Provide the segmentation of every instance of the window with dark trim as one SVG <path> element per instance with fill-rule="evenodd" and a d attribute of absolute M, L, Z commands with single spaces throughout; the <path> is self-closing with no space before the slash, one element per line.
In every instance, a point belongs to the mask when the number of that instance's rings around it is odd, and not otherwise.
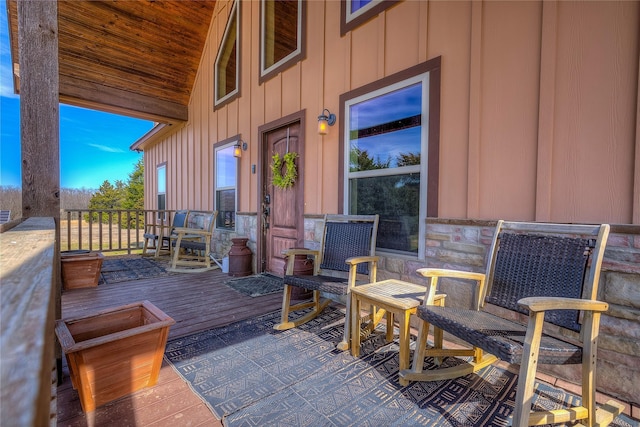
<path fill-rule="evenodd" d="M 158 211 L 167 209 L 166 204 L 166 188 L 167 184 L 166 163 L 161 163 L 163 164 L 158 165 L 156 170 L 157 180 L 157 207 Z M 165 212 L 158 212 L 158 220 L 164 220 L 165 216 Z"/>
<path fill-rule="evenodd" d="M 341 143 L 341 157 L 343 185 L 341 192 L 344 212 L 350 214 L 380 214 L 377 242 L 377 248 L 383 251 L 418 256 L 421 260 L 425 255 L 426 217 L 437 215 L 438 179 L 440 72 L 440 58 L 432 60 L 340 96 L 342 122 Z"/>
<path fill-rule="evenodd" d="M 341 36 L 344 36 L 347 32 L 351 31 L 369 20 L 388 8 L 395 4 L 400 0 L 342 0 L 341 5 Z"/>
<path fill-rule="evenodd" d="M 260 83 L 265 81 L 302 60 L 305 55 L 305 36 L 306 2 L 302 0 L 262 0 L 260 12 Z"/>
<path fill-rule="evenodd" d="M 239 34 L 240 36 L 240 1 L 234 2 L 215 63 L 214 72 L 215 89 L 214 108 L 217 108 L 230 101 L 238 97 L 239 93 L 240 49 Z"/>

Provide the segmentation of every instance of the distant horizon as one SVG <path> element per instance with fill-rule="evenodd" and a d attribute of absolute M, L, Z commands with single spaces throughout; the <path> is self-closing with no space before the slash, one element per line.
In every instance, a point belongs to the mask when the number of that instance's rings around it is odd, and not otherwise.
<path fill-rule="evenodd" d="M 97 190 L 105 180 L 113 184 L 118 180 L 126 182 L 142 154 L 128 148 L 153 127 L 154 122 L 67 105 L 60 104 L 59 112 L 60 128 L 59 144 L 60 168 L 60 188 Z M 22 188 L 20 121 L 20 97 L 14 93 L 6 1 L 0 0 L 0 186 Z"/>

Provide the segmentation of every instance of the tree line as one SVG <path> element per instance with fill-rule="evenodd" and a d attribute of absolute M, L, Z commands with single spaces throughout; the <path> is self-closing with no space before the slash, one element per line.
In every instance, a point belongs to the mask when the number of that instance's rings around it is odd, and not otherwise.
<path fill-rule="evenodd" d="M 60 188 L 60 195 L 61 217 L 66 218 L 63 214 L 65 210 L 144 210 L 144 166 L 142 158 L 136 164 L 133 171 L 129 174 L 127 182 L 116 180 L 113 184 L 106 179 L 98 189 L 76 188 Z M 22 213 L 22 189 L 16 186 L 0 186 L 0 210 L 11 210 L 11 219 L 21 218 Z M 143 225 L 143 218 L 132 216 L 129 226 L 135 226 L 137 219 Z M 102 222 L 109 222 L 109 215 L 102 215 Z M 94 213 L 93 221 L 98 221 L 98 215 Z M 88 214 L 83 218 L 88 221 Z M 111 220 L 117 221 L 117 217 Z"/>

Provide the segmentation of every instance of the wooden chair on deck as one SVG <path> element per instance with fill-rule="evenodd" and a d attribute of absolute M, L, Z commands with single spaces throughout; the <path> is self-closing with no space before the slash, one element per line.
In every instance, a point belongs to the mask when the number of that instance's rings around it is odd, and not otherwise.
<path fill-rule="evenodd" d="M 213 231 L 218 211 L 190 211 L 188 219 L 185 227 L 175 227 L 176 238 L 172 241 L 173 248 L 172 263 L 170 271 L 179 272 L 198 272 L 207 271 L 216 268 L 221 267 L 219 260 L 213 257 L 210 249 Z M 212 266 L 212 261 L 216 264 Z"/>
<path fill-rule="evenodd" d="M 522 426 L 565 422 L 579 420 L 588 426 L 609 424 L 624 408 L 612 400 L 596 411 L 595 404 L 596 354 L 600 315 L 608 309 L 608 304 L 596 300 L 602 260 L 609 231 L 609 225 L 596 226 L 508 222 L 498 221 L 489 255 L 486 274 L 432 268 L 418 269 L 419 273 L 431 279 L 424 304 L 418 307 L 417 315 L 421 320 L 412 369 L 400 372 L 401 379 L 412 381 L 433 381 L 468 375 L 500 359 L 520 366 L 513 420 L 513 426 Z M 582 406 L 559 410 L 531 412 L 537 366 L 541 364 L 581 364 L 582 368 Z M 435 295 L 438 278 L 469 279 L 477 283 L 475 307 L 470 310 L 429 305 Z M 425 349 L 430 324 L 461 339 L 474 346 L 468 350 L 456 350 L 439 348 Z M 424 356 L 436 357 L 459 356 L 472 357 L 470 362 L 450 367 L 423 371 Z M 521 322 L 507 319 L 520 317 Z"/>
<path fill-rule="evenodd" d="M 173 219 L 166 222 L 172 225 L 156 224 L 151 223 L 145 225 L 145 231 L 143 235 L 144 241 L 142 255 L 147 256 L 154 255 L 154 257 L 159 257 L 162 251 L 171 255 L 172 241 L 178 236 L 175 232 L 175 227 L 184 227 L 187 222 L 189 210 L 177 210 L 173 215 Z"/>
<path fill-rule="evenodd" d="M 320 250 L 300 249 L 289 249 L 283 252 L 287 259 L 287 268 L 285 274 L 281 322 L 273 327 L 278 330 L 284 330 L 296 327 L 316 317 L 330 303 L 330 299 L 321 299 L 321 292 L 346 297 L 346 318 L 343 341 L 337 346 L 341 350 L 349 349 L 350 309 L 351 302 L 350 290 L 358 284 L 375 282 L 378 258 L 375 253 L 379 215 L 325 215 L 324 227 Z M 300 254 L 312 256 L 314 260 L 314 275 L 293 275 L 295 256 Z M 291 292 L 293 286 L 313 291 L 313 300 L 291 305 Z M 312 311 L 293 321 L 289 320 L 290 312 L 310 307 L 314 307 Z"/>

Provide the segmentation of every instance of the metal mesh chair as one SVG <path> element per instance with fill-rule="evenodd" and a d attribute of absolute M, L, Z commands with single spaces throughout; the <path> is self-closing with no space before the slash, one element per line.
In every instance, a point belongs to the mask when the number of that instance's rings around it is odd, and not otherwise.
<path fill-rule="evenodd" d="M 499 360 L 520 365 L 513 425 L 522 426 L 583 420 L 583 424 L 591 426 L 596 424 L 595 391 L 596 353 L 600 314 L 608 309 L 608 303 L 596 301 L 601 264 L 609 231 L 609 225 L 596 226 L 507 222 L 499 221 L 491 248 L 486 274 L 440 269 L 418 269 L 419 273 L 430 279 L 425 304 L 419 307 L 417 315 L 421 320 L 412 369 L 401 372 L 401 378 L 410 381 L 434 381 L 467 375 Z M 552 411 L 531 411 L 537 365 L 541 364 L 582 364 L 582 406 Z M 458 308 L 426 305 L 435 295 L 438 279 L 444 277 L 477 281 L 475 308 L 467 310 Z M 425 348 L 430 324 L 463 340 L 472 345 L 472 349 Z M 423 371 L 424 356 L 439 358 L 450 356 L 471 356 L 471 361 L 450 367 Z M 598 425 L 608 425 L 623 409 L 618 403 L 611 401 L 598 410 Z M 530 317 L 527 324 L 497 316 L 502 309 Z M 543 333 L 543 322 L 556 325 Z M 488 311 L 491 306 L 500 308 Z"/>
<path fill-rule="evenodd" d="M 350 319 L 350 291 L 355 285 L 375 282 L 378 258 L 375 253 L 377 230 L 379 220 L 378 215 L 325 215 L 324 228 L 320 250 L 300 249 L 290 249 L 283 252 L 287 259 L 287 268 L 284 278 L 284 289 L 281 322 L 273 327 L 278 330 L 286 330 L 303 324 L 314 318 L 330 303 L 330 299 L 321 299 L 321 292 L 346 297 L 346 319 Z M 293 275 L 296 255 L 312 256 L 314 260 L 314 275 Z M 313 300 L 291 305 L 291 292 L 293 286 L 313 291 Z M 343 340 L 337 347 L 342 350 L 349 349 L 349 321 L 346 321 Z M 313 307 L 312 311 L 295 320 L 289 320 L 290 312 L 303 309 Z"/>

